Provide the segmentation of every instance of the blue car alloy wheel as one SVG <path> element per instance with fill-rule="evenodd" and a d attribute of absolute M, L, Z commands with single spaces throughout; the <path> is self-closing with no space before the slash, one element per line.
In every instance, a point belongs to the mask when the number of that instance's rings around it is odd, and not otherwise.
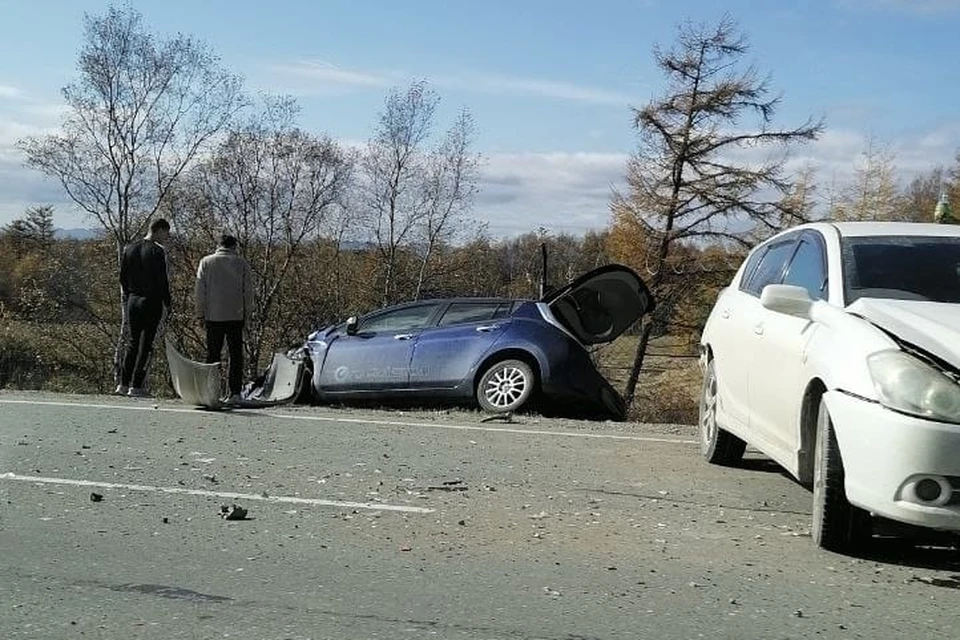
<path fill-rule="evenodd" d="M 496 362 L 488 367 L 481 377 L 477 389 L 477 400 L 483 410 L 494 413 L 503 413 L 517 410 L 529 400 L 533 393 L 536 383 L 535 376 L 530 366 L 521 360 L 509 359 Z"/>

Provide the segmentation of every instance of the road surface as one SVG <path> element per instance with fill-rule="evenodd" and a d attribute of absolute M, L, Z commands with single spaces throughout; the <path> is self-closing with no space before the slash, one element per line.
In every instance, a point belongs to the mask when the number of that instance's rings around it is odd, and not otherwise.
<path fill-rule="evenodd" d="M 349 638 L 534 639 L 555 640 L 633 638 L 957 638 L 960 567 L 956 551 L 885 541 L 858 558 L 815 550 L 809 535 L 811 494 L 760 455 L 750 455 L 743 469 L 720 469 L 701 462 L 693 427 L 566 421 L 519 415 L 511 423 L 483 422 L 481 414 L 467 411 L 381 411 L 311 407 L 205 413 L 176 403 L 120 398 L 0 392 L 0 638 Z M 245 520 L 225 520 L 220 509 L 236 504 L 248 511 Z"/>

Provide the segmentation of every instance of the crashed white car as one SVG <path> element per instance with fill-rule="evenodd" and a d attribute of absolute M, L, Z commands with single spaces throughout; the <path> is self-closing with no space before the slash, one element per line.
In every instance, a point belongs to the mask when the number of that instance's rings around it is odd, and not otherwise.
<path fill-rule="evenodd" d="M 871 532 L 871 515 L 932 529 L 960 531 L 960 226 L 893 222 L 889 223 L 816 223 L 795 227 L 759 245 L 749 255 L 727 288 L 721 291 L 701 337 L 701 362 L 704 374 L 700 411 L 701 452 L 710 463 L 736 466 L 748 444 L 774 459 L 799 481 L 813 488 L 812 536 L 819 546 L 836 551 L 850 551 Z"/>

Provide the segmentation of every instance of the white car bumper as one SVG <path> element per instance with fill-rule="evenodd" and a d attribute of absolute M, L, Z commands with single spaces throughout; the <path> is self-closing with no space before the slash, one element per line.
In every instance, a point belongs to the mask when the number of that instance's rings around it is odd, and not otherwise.
<path fill-rule="evenodd" d="M 832 390 L 825 397 L 834 426 L 844 465 L 846 497 L 853 504 L 883 517 L 910 524 L 944 530 L 960 530 L 960 425 L 925 420 L 905 415 L 886 409 L 879 404 Z"/>

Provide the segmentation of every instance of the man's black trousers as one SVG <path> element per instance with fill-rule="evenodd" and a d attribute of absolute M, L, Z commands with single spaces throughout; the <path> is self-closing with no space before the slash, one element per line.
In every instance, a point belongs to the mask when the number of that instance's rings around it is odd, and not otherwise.
<path fill-rule="evenodd" d="M 236 395 L 240 393 L 242 388 L 243 364 L 243 321 L 206 321 L 207 345 L 207 363 L 220 362 L 224 340 L 226 340 L 229 356 L 229 367 L 228 382 L 231 395 Z"/>

